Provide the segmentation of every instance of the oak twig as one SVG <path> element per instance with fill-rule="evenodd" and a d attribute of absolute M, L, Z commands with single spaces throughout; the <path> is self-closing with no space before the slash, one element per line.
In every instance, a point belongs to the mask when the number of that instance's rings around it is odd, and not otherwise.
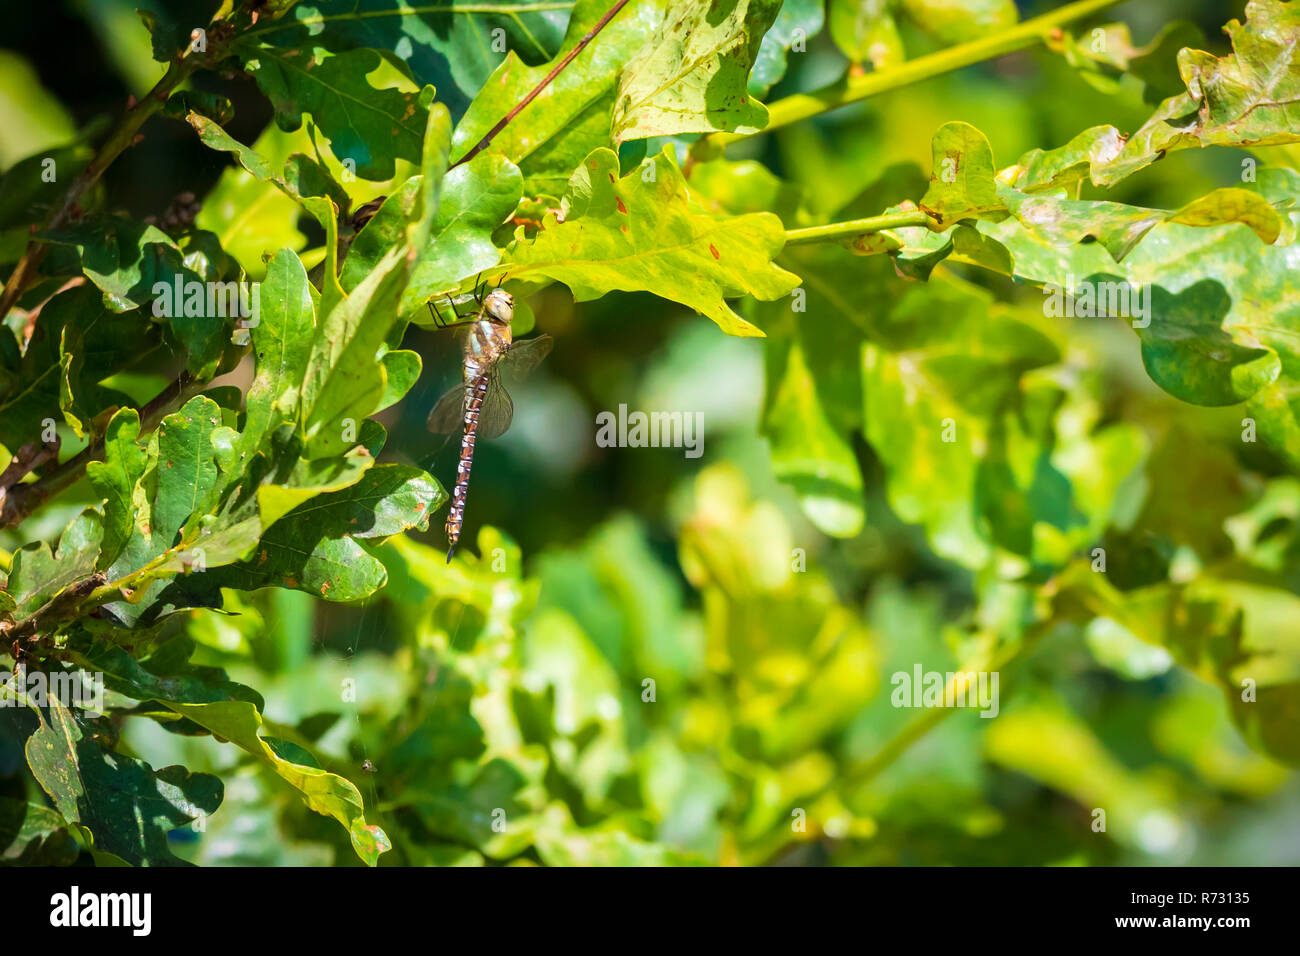
<path fill-rule="evenodd" d="M 229 39 L 238 32 L 230 22 L 220 21 L 210 29 L 209 49 L 201 53 L 187 48 L 177 52 L 163 76 L 146 95 L 127 109 L 120 124 L 98 150 L 90 162 L 71 184 L 62 202 L 45 223 L 44 230 L 55 229 L 80 215 L 80 201 L 97 182 L 105 171 L 125 150 L 139 140 L 142 125 L 164 106 L 171 95 L 199 66 L 210 65 L 220 59 Z M 0 319 L 7 315 L 35 277 L 36 271 L 48 248 L 44 241 L 34 238 L 29 242 L 0 294 Z"/>
<path fill-rule="evenodd" d="M 922 210 L 887 213 L 871 217 L 786 231 L 786 246 L 836 240 L 891 229 L 909 227 L 933 227 L 936 221 Z"/>
<path fill-rule="evenodd" d="M 102 436 L 74 456 L 34 482 L 15 485 L 5 494 L 0 494 L 0 528 L 17 525 L 49 497 L 66 489 L 82 477 L 87 464 L 99 458 L 103 454 L 104 444 Z M 188 375 L 182 374 L 140 410 L 142 433 L 152 428 L 186 391 L 190 384 Z"/>
<path fill-rule="evenodd" d="M 882 93 L 1029 47 L 1041 42 L 1064 24 L 1083 18 L 1119 3 L 1122 0 L 1079 0 L 1048 13 L 979 39 L 923 56 L 894 68 L 853 77 L 809 93 L 792 95 L 769 104 L 769 121 L 763 129 L 751 134 L 713 133 L 698 141 L 692 153 L 709 155 L 735 141 L 779 128 Z"/>

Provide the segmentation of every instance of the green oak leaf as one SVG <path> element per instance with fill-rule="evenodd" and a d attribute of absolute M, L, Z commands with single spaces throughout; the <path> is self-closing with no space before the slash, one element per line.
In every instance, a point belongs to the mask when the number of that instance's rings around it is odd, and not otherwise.
<path fill-rule="evenodd" d="M 381 411 L 399 402 L 410 390 L 418 380 L 422 371 L 422 360 L 419 353 L 411 350 L 392 350 L 384 354 L 381 360 L 385 367 L 385 391 L 375 411 Z"/>
<path fill-rule="evenodd" d="M 6 588 L 15 605 L 14 616 L 19 620 L 29 616 L 70 585 L 89 578 L 96 572 L 104 531 L 102 519 L 97 512 L 87 509 L 73 519 L 60 536 L 57 549 L 53 552 L 45 542 L 35 542 L 25 545 L 14 552 Z"/>
<path fill-rule="evenodd" d="M 142 309 L 119 313 L 107 308 L 95 288 L 84 285 L 59 293 L 43 306 L 28 344 L 6 388 L 0 374 L 0 442 L 13 449 L 31 441 L 42 441 L 47 425 L 62 417 L 79 426 L 83 434 L 94 429 L 93 420 L 115 405 L 126 405 L 129 399 L 100 383 L 137 358 L 153 352 L 162 344 L 161 330 Z"/>
<path fill-rule="evenodd" d="M 418 246 L 418 254 L 399 312 L 422 322 L 425 301 L 459 287 L 461 280 L 475 276 L 498 262 L 501 254 L 491 240 L 492 232 L 511 216 L 521 197 L 521 175 L 516 167 L 498 153 L 485 153 L 450 171 L 443 180 L 440 199 L 427 241 Z M 341 277 L 344 288 L 354 289 L 402 235 L 414 210 L 422 177 L 414 177 L 393 193 L 357 235 L 345 260 Z"/>
<path fill-rule="evenodd" d="M 799 279 L 771 262 L 785 241 L 779 219 L 769 213 L 733 216 L 702 210 L 690 200 L 683 176 L 667 152 L 654 158 L 653 166 L 619 180 L 617 156 L 607 149 L 595 150 L 572 179 L 565 201 L 569 213 L 563 222 L 549 214 L 534 240 L 516 242 L 507 253 L 510 277 L 526 281 L 544 277 L 565 283 L 579 302 L 597 298 L 612 290 L 647 291 L 688 306 L 712 318 L 728 335 L 759 335 L 763 332 L 727 307 L 723 297 L 750 294 L 761 300 L 775 300 L 791 292 Z"/>
<path fill-rule="evenodd" d="M 1048 244 L 1063 245 L 1094 238 L 1102 244 L 1115 262 L 1120 262 L 1161 222 L 1172 222 L 1204 228 L 1239 223 L 1248 227 L 1266 244 L 1273 244 L 1281 234 L 1285 222 L 1278 210 L 1258 193 L 1235 187 L 1217 189 L 1173 211 L 1145 208 L 1107 201 L 1075 200 L 1037 193 L 1028 195 L 1000 186 L 998 191 L 1008 210 L 1018 219 L 1026 234 Z"/>
<path fill-rule="evenodd" d="M 805 52 L 807 41 L 820 32 L 824 25 L 825 17 L 821 0 L 785 0 L 772 26 L 764 34 L 749 77 L 748 86 L 751 95 L 762 96 L 786 74 L 789 51 Z"/>
<path fill-rule="evenodd" d="M 106 220 L 71 223 L 41 235 L 52 244 L 75 248 L 86 277 L 103 292 L 104 304 L 114 312 L 128 312 L 154 301 L 160 284 L 166 287 L 173 313 L 167 320 L 176 338 L 188 351 L 188 367 L 196 374 L 212 371 L 228 338 L 232 317 L 209 313 L 206 296 L 202 305 L 191 304 L 193 284 L 238 277 L 213 269 L 195 269 L 197 263 L 170 237 L 156 227 L 116 216 Z"/>
<path fill-rule="evenodd" d="M 204 396 L 196 396 L 177 412 L 164 418 L 157 430 L 156 488 L 151 509 L 151 540 L 159 553 L 172 546 L 174 537 L 191 515 L 204 513 L 215 503 L 214 496 L 218 490 L 218 458 L 221 434 L 231 431 L 222 426 L 220 412 L 215 402 Z"/>
<path fill-rule="evenodd" d="M 435 219 L 440 209 L 445 180 L 450 168 L 453 130 L 451 116 L 444 104 L 430 104 L 427 116 L 420 163 L 420 202 L 418 212 L 412 216 L 412 223 L 407 232 L 407 243 L 414 248 L 423 248 L 429 241 Z"/>
<path fill-rule="evenodd" d="M 409 263 L 404 246 L 394 246 L 348 297 L 335 306 L 319 323 L 306 366 L 300 411 L 307 458 L 338 456 L 355 444 L 356 427 L 379 407 L 386 393 L 386 367 L 377 360 L 398 314 L 402 294 L 409 274 Z"/>
<path fill-rule="evenodd" d="M 239 443 L 240 457 L 245 464 L 262 443 L 265 437 L 284 423 L 296 421 L 307 362 L 315 332 L 315 318 L 310 286 L 306 271 L 297 256 L 287 249 L 281 249 L 270 262 L 260 290 L 260 321 L 251 334 L 255 364 L 254 376 L 247 393 L 246 412 Z"/>
<path fill-rule="evenodd" d="M 324 0 L 309 4 L 298 4 L 282 18 L 262 20 L 244 35 L 251 41 L 283 48 L 319 45 L 336 53 L 361 48 L 395 52 L 393 57 L 416 82 L 436 86 L 457 115 L 463 113 L 466 103 L 483 89 L 505 53 L 530 64 L 542 63 L 556 53 L 574 2 L 567 0 L 455 0 L 434 5 L 413 5 L 395 0 Z"/>
<path fill-rule="evenodd" d="M 367 865 L 377 866 L 379 855 L 392 847 L 383 829 L 365 822 L 363 800 L 355 785 L 346 779 L 305 761 L 310 759 L 306 752 L 260 734 L 263 718 L 256 705 L 243 701 L 196 703 L 163 700 L 164 704 L 177 713 L 252 755 L 300 792 L 305 804 L 314 811 L 337 820 L 349 834 L 354 850 Z"/>
<path fill-rule="evenodd" d="M 282 482 L 262 484 L 257 490 L 258 505 L 262 527 L 268 528 L 295 508 L 320 494 L 341 490 L 355 484 L 375 463 L 367 448 L 358 445 L 340 458 L 325 458 L 298 461 L 289 476 Z"/>
<path fill-rule="evenodd" d="M 1278 241 L 1284 227 L 1283 218 L 1276 208 L 1258 192 L 1235 187 L 1219 188 L 1183 206 L 1170 217 L 1169 221 L 1194 226 L 1207 227 L 1232 223 L 1240 223 L 1247 226 L 1268 246 Z"/>
<path fill-rule="evenodd" d="M 0 865 L 35 866 L 69 866 L 77 860 L 78 847 L 63 818 L 55 811 L 45 806 L 0 796 Z"/>
<path fill-rule="evenodd" d="M 664 18 L 663 0 L 632 0 L 549 85 L 543 94 L 527 106 L 492 141 L 490 152 L 502 154 L 521 170 L 527 195 L 560 196 L 573 172 L 594 148 L 613 145 L 611 120 L 619 71 L 646 42 L 646 36 L 656 30 Z M 561 50 L 551 62 L 529 67 L 513 49 L 469 107 L 455 129 L 452 154 L 463 157 L 569 54 L 610 8 L 604 0 L 578 0 Z"/>
<path fill-rule="evenodd" d="M 673 4 L 654 37 L 628 62 L 619 79 L 612 121 L 615 142 L 694 132 L 732 131 L 754 133 L 767 125 L 767 108 L 752 98 L 748 90 L 748 78 L 763 37 L 776 18 L 781 4 L 772 0 L 726 0 L 722 3 L 705 0 L 681 0 Z"/>
<path fill-rule="evenodd" d="M 1014 0 L 899 0 L 900 10 L 917 26 L 945 44 L 954 44 L 970 41 L 1015 25 L 1018 20 L 1018 13 Z"/>
<path fill-rule="evenodd" d="M 103 675 L 105 689 L 134 701 L 173 701 L 193 703 L 206 703 L 224 701 L 246 701 L 261 709 L 265 702 L 255 690 L 230 680 L 222 668 L 192 664 L 190 659 L 195 649 L 195 641 L 183 635 L 167 639 L 142 662 L 117 645 L 97 643 L 85 649 L 69 651 L 69 658 L 85 671 Z"/>
<path fill-rule="evenodd" d="M 446 499 L 442 487 L 422 470 L 403 465 L 375 465 L 347 488 L 314 496 L 279 518 L 263 535 L 248 559 L 206 572 L 207 587 L 234 587 L 246 590 L 275 585 L 303 590 L 331 601 L 354 601 L 368 596 L 384 585 L 387 577 L 384 566 L 357 543 L 357 539 L 385 538 L 415 527 L 426 528 L 429 515 Z"/>
<path fill-rule="evenodd" d="M 933 164 L 930 185 L 920 204 L 921 209 L 935 217 L 940 224 L 947 225 L 965 219 L 991 218 L 995 221 L 1005 216 L 1004 203 L 998 195 L 992 150 L 984 134 L 968 123 L 950 122 L 939 128 L 932 140 Z"/>
<path fill-rule="evenodd" d="M 140 422 L 138 412 L 132 408 L 122 408 L 112 417 L 105 431 L 103 461 L 92 461 L 87 465 L 86 474 L 97 494 L 104 499 L 103 539 L 100 565 L 105 568 L 114 562 L 130 538 L 137 506 L 138 486 L 148 467 L 148 449 L 140 443 Z"/>
<path fill-rule="evenodd" d="M 380 181 L 394 177 L 396 158 L 419 163 L 425 116 L 417 92 L 373 88 L 365 78 L 380 64 L 380 56 L 374 50 L 360 49 L 327 56 L 318 49 L 256 47 L 243 41 L 235 45 L 246 68 L 275 107 L 277 124 L 287 132 L 300 128 L 303 113 L 310 113 L 340 162 L 353 164 L 358 177 Z"/>
<path fill-rule="evenodd" d="M 155 771 L 147 763 L 107 749 L 105 742 L 117 736 L 105 721 L 79 717 L 50 694 L 46 710 L 35 709 L 41 725 L 26 743 L 25 752 L 29 768 L 64 820 L 81 828 L 94 850 L 137 866 L 184 865 L 167 847 L 167 832 L 214 812 L 222 801 L 223 786 L 219 778 L 174 766 Z"/>
<path fill-rule="evenodd" d="M 1204 279 L 1174 295 L 1159 286 L 1153 292 L 1152 313 L 1158 320 L 1138 329 L 1144 366 L 1153 380 L 1165 390 L 1181 400 L 1200 405 L 1230 405 L 1246 400 L 1277 379 L 1282 369 L 1278 355 L 1268 348 L 1238 344 L 1224 326 L 1232 305 L 1223 286 L 1214 280 Z"/>
<path fill-rule="evenodd" d="M 1041 190 L 1073 185 L 1087 177 L 1092 169 L 1103 167 L 1114 159 L 1123 149 L 1126 138 L 1117 128 L 1109 126 L 1097 126 L 1084 130 L 1063 146 L 1052 150 L 1034 149 L 1021 156 L 1017 165 L 1002 173 L 1001 179 L 1018 190 L 1029 193 Z"/>
<path fill-rule="evenodd" d="M 829 27 L 831 36 L 838 47 L 851 62 L 857 64 L 870 63 L 877 71 L 896 66 L 905 61 L 905 51 L 890 0 L 829 0 Z"/>
<path fill-rule="evenodd" d="M 1178 66 L 1186 90 L 1165 100 L 1146 123 L 1129 137 L 1112 127 L 1096 127 L 1085 131 L 1064 147 L 1049 151 L 1036 150 L 1021 159 L 1018 186 L 1063 184 L 1067 178 L 1077 178 L 1083 166 L 1096 186 L 1112 186 L 1176 149 L 1211 146 L 1266 146 L 1300 142 L 1300 57 L 1293 39 L 1300 28 L 1300 8 L 1282 0 L 1250 0 L 1246 7 L 1246 22 L 1230 21 L 1226 27 L 1235 51 L 1222 59 L 1201 50 L 1183 49 L 1178 56 Z"/>

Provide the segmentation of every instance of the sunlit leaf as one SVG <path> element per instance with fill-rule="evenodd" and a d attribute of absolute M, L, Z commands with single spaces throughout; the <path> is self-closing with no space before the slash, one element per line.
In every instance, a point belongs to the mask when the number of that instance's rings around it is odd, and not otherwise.
<path fill-rule="evenodd" d="M 613 134 L 617 143 L 654 136 L 693 132 L 731 131 L 754 132 L 767 124 L 767 109 L 749 96 L 748 78 L 764 35 L 775 19 L 781 4 L 764 0 L 733 0 L 721 5 L 699 0 L 675 3 L 653 38 L 626 66 L 620 76 L 612 121 Z"/>
<path fill-rule="evenodd" d="M 567 284 L 578 301 L 596 298 L 613 289 L 650 291 L 691 307 L 713 319 L 728 334 L 761 335 L 761 331 L 735 313 L 723 299 L 748 293 L 767 301 L 785 295 L 798 283 L 796 278 L 770 262 L 785 240 L 778 220 L 768 213 L 734 217 L 703 211 L 690 201 L 681 172 L 666 153 L 655 158 L 651 179 L 638 172 L 619 180 L 617 157 L 604 149 L 595 151 L 575 175 L 566 198 L 570 213 L 562 223 L 550 215 L 535 240 L 516 243 L 509 253 L 510 277 L 527 280 L 541 275 Z"/>

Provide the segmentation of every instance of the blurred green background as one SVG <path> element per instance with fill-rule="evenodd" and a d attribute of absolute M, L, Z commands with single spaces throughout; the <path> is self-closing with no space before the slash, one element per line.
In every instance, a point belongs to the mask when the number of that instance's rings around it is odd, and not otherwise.
<path fill-rule="evenodd" d="M 1300 864 L 1300 778 L 1245 745 L 1217 691 L 1111 620 L 1058 628 L 1002 678 L 999 717 L 958 710 L 897 752 L 889 743 L 924 712 L 891 707 L 889 676 L 900 669 L 956 670 L 1022 598 L 943 555 L 890 509 L 877 454 L 859 437 L 851 461 L 866 477 L 864 527 L 850 538 L 827 537 L 779 473 L 809 434 L 783 435 L 774 454 L 767 341 L 728 338 L 710 322 L 652 296 L 617 294 L 578 307 L 558 285 L 532 298 L 538 328 L 556 337 L 554 353 L 515 395 L 516 422 L 503 441 L 479 444 L 463 540 L 482 560 L 444 565 L 440 513 L 429 531 L 378 546 L 390 583 L 365 607 L 327 605 L 297 591 L 228 596 L 232 615 L 195 611 L 185 625 L 205 660 L 263 693 L 274 729 L 356 783 L 395 845 L 383 864 L 718 862 L 728 864 Z M 802 194 L 786 221 L 844 210 L 899 163 L 928 177 L 931 135 L 949 119 L 974 123 L 990 137 L 999 166 L 1102 122 L 1133 130 L 1151 113 L 1137 84 L 1098 88 L 1056 56 L 1039 49 L 907 88 L 732 148 Z M 1188 407 L 1157 389 L 1143 371 L 1132 335 L 1121 323 L 1043 318 L 1040 292 L 953 265 L 930 282 L 960 300 L 995 293 L 1008 311 L 1055 343 L 1096 421 L 1125 421 L 1139 430 L 1151 470 L 1130 494 L 1135 512 L 1163 498 L 1150 532 L 1204 560 L 1226 545 L 1225 522 L 1259 502 L 1281 472 L 1264 454 L 1230 440 L 1239 410 Z M 157 78 L 132 0 L 60 0 L 29 19 L 11 17 L 0 45 L 0 168 L 94 128 Z M 211 738 L 182 738 L 141 719 L 125 724 L 125 746 L 153 764 L 221 772 L 227 799 L 201 832 L 176 831 L 176 853 L 201 864 L 358 864 L 337 825 L 304 809 L 297 795 Z M 180 123 L 157 118 L 104 180 L 113 204 L 138 216 L 161 215 L 176 194 L 193 191 L 206 203 L 199 221 L 237 249 L 241 236 L 303 248 L 319 240 L 287 202 L 248 209 L 247 183 Z M 455 461 L 423 427 L 429 407 L 459 373 L 451 341 L 413 328 L 407 343 L 425 356 L 425 376 L 405 400 L 380 416 L 391 435 L 384 458 L 426 465 L 449 485 Z M 1241 153 L 1187 149 L 1127 180 L 1111 198 L 1171 208 L 1239 176 Z M 594 416 L 618 408 L 704 413 L 704 455 L 690 460 L 678 449 L 597 448 Z M 896 302 L 917 289 L 887 263 L 825 248 L 813 257 L 835 300 Z M 1142 43 L 1173 18 L 1198 22 L 1212 51 L 1228 48 L 1219 27 L 1245 4 L 1207 0 L 1142 0 L 1114 9 Z M 210 80 L 237 105 L 230 133 L 268 153 L 291 149 L 247 79 Z M 768 98 L 816 87 L 843 74 L 847 62 L 822 30 Z M 23 540 L 56 533 L 89 496 L 48 506 L 23 528 Z M 1167 498 L 1159 482 L 1171 472 L 1216 492 L 1205 502 Z M 745 315 L 779 340 L 781 316 L 749 302 Z M 1094 831 L 1094 809 L 1106 810 L 1106 832 Z M 1021 4 L 1024 17 L 1054 4 Z"/>

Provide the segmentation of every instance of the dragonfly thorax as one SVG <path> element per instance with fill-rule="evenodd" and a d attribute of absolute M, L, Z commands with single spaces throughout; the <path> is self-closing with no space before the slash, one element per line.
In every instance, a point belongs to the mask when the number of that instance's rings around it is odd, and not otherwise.
<path fill-rule="evenodd" d="M 510 325 L 482 316 L 469 327 L 465 343 L 465 356 L 466 378 L 470 379 L 494 363 L 509 351 L 512 341 Z"/>
<path fill-rule="evenodd" d="M 465 365 L 466 381 L 470 380 L 494 363 L 508 352 L 512 343 L 511 320 L 513 316 L 513 297 L 504 290 L 494 289 L 485 297 L 478 317 L 469 328 L 465 343 Z"/>

